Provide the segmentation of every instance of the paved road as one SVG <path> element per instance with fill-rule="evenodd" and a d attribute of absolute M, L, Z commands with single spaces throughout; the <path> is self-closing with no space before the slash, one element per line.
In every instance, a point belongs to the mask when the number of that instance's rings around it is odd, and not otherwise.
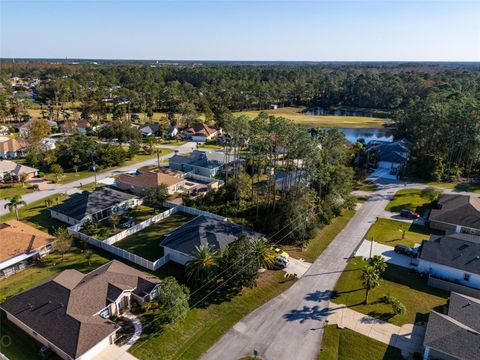
<path fill-rule="evenodd" d="M 21 197 L 27 204 L 33 202 L 43 199 L 51 195 L 63 193 L 70 194 L 77 191 L 81 184 L 85 185 L 86 184 L 93 183 L 95 179 L 94 176 L 93 176 L 65 184 L 61 184 L 54 188 L 44 190 L 26 194 Z M 97 174 L 97 181 L 112 176 L 130 172 L 144 166 L 153 165 L 157 164 L 157 158 L 153 158 L 151 159 L 126 166 L 103 172 Z M 168 146 L 169 149 L 176 150 L 180 153 L 187 153 L 192 151 L 192 143 L 188 143 L 181 146 L 173 147 Z M 5 205 L 8 201 L 4 200 L 0 200 L 0 215 L 8 214 L 8 209 L 5 209 Z M 169 158 L 174 155 L 173 151 L 172 153 L 160 157 L 161 161 Z"/>
<path fill-rule="evenodd" d="M 288 290 L 248 315 L 239 322 L 212 347 L 202 356 L 201 360 L 237 360 L 242 357 L 257 354 L 267 360 L 285 360 L 298 359 L 305 360 L 316 359 L 321 346 L 323 321 L 328 314 L 329 297 L 339 277 L 346 266 L 348 260 L 362 240 L 371 225 L 383 212 L 390 198 L 398 188 L 392 187 L 379 191 L 370 197 L 341 232 L 304 275 Z"/>

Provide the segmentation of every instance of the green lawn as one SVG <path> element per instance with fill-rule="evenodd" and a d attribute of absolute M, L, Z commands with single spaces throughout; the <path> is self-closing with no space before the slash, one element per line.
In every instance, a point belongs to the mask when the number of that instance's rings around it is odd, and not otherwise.
<path fill-rule="evenodd" d="M 307 248 L 303 252 L 301 248 L 290 246 L 285 246 L 285 249 L 292 257 L 300 259 L 301 258 L 308 262 L 312 262 L 315 261 L 334 239 L 339 232 L 343 229 L 356 212 L 353 210 L 345 210 L 342 215 L 332 220 L 331 224 L 327 225 L 322 228 L 315 231 L 314 235 L 308 244 Z"/>
<path fill-rule="evenodd" d="M 142 257 L 148 260 L 154 261 L 163 256 L 163 247 L 159 246 L 165 235 L 166 235 L 193 218 L 194 216 L 184 213 L 176 213 L 134 234 L 129 236 L 113 245 L 126 250 L 132 253 Z"/>
<path fill-rule="evenodd" d="M 21 220 L 27 223 L 44 231 L 51 233 L 59 226 L 64 226 L 66 225 L 54 219 L 50 218 L 50 213 L 45 203 L 46 200 L 49 199 L 53 201 L 53 205 L 60 203 L 67 197 L 62 194 L 56 194 L 35 202 L 26 205 L 19 209 L 19 215 Z M 15 217 L 14 213 L 10 213 L 0 217 L 0 221 L 14 219 Z"/>
<path fill-rule="evenodd" d="M 366 239 L 387 245 L 394 246 L 400 244 L 412 247 L 416 244 L 420 244 L 424 240 L 428 240 L 430 233 L 440 234 L 440 232 L 430 229 L 425 226 L 389 219 L 380 218 L 370 229 L 366 236 Z"/>
<path fill-rule="evenodd" d="M 13 197 L 14 195 L 18 195 L 22 196 L 23 195 L 34 191 L 30 185 L 26 184 L 23 187 L 22 184 L 15 183 L 11 183 L 13 184 L 0 184 L 0 199 L 7 199 Z"/>
<path fill-rule="evenodd" d="M 430 310 L 445 305 L 447 301 L 448 293 L 444 291 L 428 287 L 426 279 L 414 272 L 398 266 L 392 265 L 388 265 L 386 272 L 383 275 L 383 279 L 380 286 L 370 292 L 369 301 L 368 305 L 364 303 L 365 299 L 365 291 L 360 277 L 362 269 L 367 263 L 360 258 L 354 258 L 349 263 L 336 285 L 332 301 L 338 304 L 343 304 L 348 306 L 354 310 L 399 325 L 421 321 L 426 321 Z M 395 315 L 392 310 L 390 305 L 383 303 L 381 299 L 385 295 L 390 295 L 396 298 L 405 305 L 407 312 L 401 315 Z"/>
<path fill-rule="evenodd" d="M 385 209 L 394 212 L 399 212 L 403 209 L 411 210 L 421 214 L 427 208 L 430 203 L 430 200 L 421 196 L 421 189 L 403 189 L 398 191 L 397 191 L 393 198 L 389 203 Z"/>
<path fill-rule="evenodd" d="M 400 350 L 376 340 L 356 332 L 347 328 L 341 329 L 334 325 L 329 325 L 324 330 L 321 351 L 317 360 L 403 360 Z"/>
<path fill-rule="evenodd" d="M 227 300 L 223 299 L 212 299 L 208 305 L 191 309 L 187 314 L 186 319 L 178 323 L 159 328 L 152 324 L 152 316 L 145 315 L 143 319 L 144 323 L 151 324 L 145 327 L 140 339 L 130 350 L 132 354 L 142 360 L 153 359 L 169 360 L 173 359 L 192 360 L 197 359 L 236 323 L 249 313 L 271 299 L 283 292 L 295 282 L 284 279 L 283 272 L 267 271 L 260 275 L 257 286 L 252 289 L 244 289 L 241 294 Z"/>
<path fill-rule="evenodd" d="M 219 150 L 223 149 L 223 146 L 218 145 L 214 144 L 201 144 L 203 145 L 199 145 L 198 148 L 200 150 Z"/>
<path fill-rule="evenodd" d="M 432 182 L 427 182 L 426 185 L 448 189 L 454 189 L 458 191 L 472 192 L 476 193 L 480 193 L 480 183 L 452 183 Z"/>
<path fill-rule="evenodd" d="M 166 145 L 179 146 L 183 145 L 187 143 L 187 141 L 175 140 L 163 140 L 161 143 L 161 145 Z"/>
<path fill-rule="evenodd" d="M 309 126 L 324 127 L 351 128 L 380 128 L 390 121 L 389 120 L 380 118 L 356 116 L 338 116 L 328 115 L 324 116 L 314 115 L 306 115 L 304 112 L 305 108 L 299 107 L 286 107 L 284 108 L 279 108 L 276 110 L 263 110 L 268 114 L 287 118 L 298 124 Z M 257 116 L 261 111 L 243 111 L 234 113 L 235 116 L 245 115 L 252 118 Z"/>

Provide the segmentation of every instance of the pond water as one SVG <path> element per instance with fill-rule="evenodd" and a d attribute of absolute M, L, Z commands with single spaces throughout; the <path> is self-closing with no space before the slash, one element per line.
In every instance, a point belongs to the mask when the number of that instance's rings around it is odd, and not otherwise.
<path fill-rule="evenodd" d="M 393 136 L 391 133 L 390 129 L 380 128 L 339 128 L 338 130 L 344 133 L 346 137 L 349 142 L 354 143 L 358 140 L 363 138 L 366 144 L 373 140 L 377 140 L 386 141 L 390 142 L 394 140 Z M 325 129 L 330 129 L 328 128 L 322 128 Z"/>
<path fill-rule="evenodd" d="M 383 118 L 388 116 L 382 112 L 372 112 L 361 110 L 356 110 L 338 109 L 332 110 L 319 107 L 313 107 L 305 110 L 305 115 L 324 115 L 347 116 L 351 116 L 374 117 L 378 117 Z"/>

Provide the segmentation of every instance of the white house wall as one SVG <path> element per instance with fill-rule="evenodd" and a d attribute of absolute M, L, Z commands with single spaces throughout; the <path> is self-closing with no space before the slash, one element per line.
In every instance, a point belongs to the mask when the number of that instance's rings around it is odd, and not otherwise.
<path fill-rule="evenodd" d="M 478 289 L 480 289 L 480 275 L 471 273 L 461 270 L 428 261 L 427 260 L 419 259 L 419 263 L 417 267 L 417 271 L 424 273 L 429 273 L 435 276 L 459 283 L 460 284 Z M 465 282 L 464 278 L 464 274 L 470 274 L 470 280 Z"/>
<path fill-rule="evenodd" d="M 185 265 L 188 261 L 192 259 L 191 257 L 183 253 L 173 249 L 166 247 L 164 249 L 164 254 L 168 260 L 173 261 L 181 265 Z"/>

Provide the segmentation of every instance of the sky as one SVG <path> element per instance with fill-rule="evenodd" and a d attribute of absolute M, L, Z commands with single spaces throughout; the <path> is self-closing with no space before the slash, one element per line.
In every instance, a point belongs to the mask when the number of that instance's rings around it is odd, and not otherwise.
<path fill-rule="evenodd" d="M 0 57 L 114 59 L 286 61 L 480 61 L 480 0 L 462 1 L 389 0 L 379 1 L 325 1 L 321 0 L 301 1 L 183 1 L 79 0 L 45 1 L 0 0 Z"/>

